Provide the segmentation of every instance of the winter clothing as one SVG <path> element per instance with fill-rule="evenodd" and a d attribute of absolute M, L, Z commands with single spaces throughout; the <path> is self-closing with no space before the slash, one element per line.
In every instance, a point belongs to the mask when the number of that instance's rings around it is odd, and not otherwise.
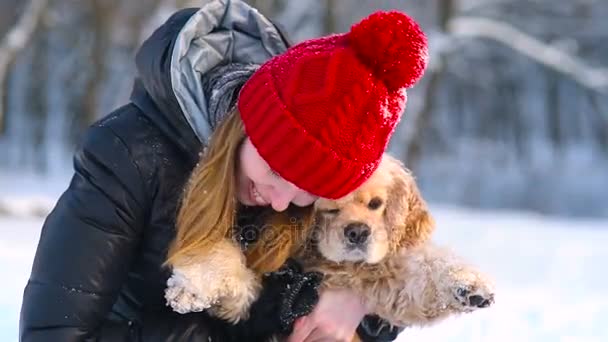
<path fill-rule="evenodd" d="M 230 63 L 231 64 L 220 65 L 212 69 L 202 76 L 201 86 L 203 91 L 204 96 L 208 101 L 208 105 L 207 112 L 212 122 L 215 122 L 233 109 L 235 100 L 238 96 L 238 92 L 247 79 L 260 67 L 258 65 L 252 64 Z"/>
<path fill-rule="evenodd" d="M 357 332 L 362 342 L 387 342 L 394 341 L 397 337 L 404 329 L 404 327 L 391 326 L 379 317 L 375 315 L 368 315 L 358 327 Z"/>
<path fill-rule="evenodd" d="M 234 104 L 240 85 L 235 80 L 252 71 L 240 64 L 226 70 L 226 80 L 209 80 L 222 65 L 233 61 L 247 64 L 248 59 L 262 61 L 271 53 L 268 47 L 286 44 L 277 28 L 259 14 L 240 1 L 209 1 L 202 10 L 188 9 L 177 12 L 143 44 L 136 58 L 138 74 L 131 97 L 131 102 L 91 125 L 74 156 L 74 175 L 68 188 L 44 223 L 30 277 L 24 292 L 19 331 L 21 341 L 208 341 L 256 341 L 249 337 L 269 333 L 281 319 L 280 312 L 305 313 L 316 298 L 310 294 L 316 284 L 302 281 L 301 276 L 267 278 L 259 301 L 254 304 L 250 323 L 233 326 L 202 313 L 178 314 L 165 305 L 164 292 L 171 271 L 162 267 L 170 241 L 174 238 L 177 206 L 183 188 L 209 135 L 222 119 L 221 109 Z M 193 34 L 191 26 L 210 24 L 214 26 L 195 39 L 214 43 L 214 52 L 198 50 L 199 54 L 211 57 L 196 59 L 192 50 L 185 49 L 184 34 Z M 302 292 L 307 300 L 294 302 L 290 299 Z M 298 293 L 286 291 L 298 284 L 303 284 Z M 248 53 L 229 50 L 228 46 L 244 48 Z M 290 302 L 294 305 L 278 310 L 277 305 Z M 195 70 L 214 70 L 202 75 L 194 75 Z M 180 51 L 182 63 L 176 62 L 176 51 Z M 231 100 L 220 98 L 223 93 Z M 181 108 L 188 108 L 188 116 Z"/>
<path fill-rule="evenodd" d="M 241 321 L 235 326 L 229 327 L 224 335 L 219 341 L 270 341 L 272 336 L 288 336 L 293 330 L 294 323 L 296 319 L 311 313 L 318 301 L 318 289 L 322 280 L 322 274 L 315 272 L 304 272 L 299 264 L 293 260 L 288 260 L 282 268 L 275 272 L 264 274 L 262 281 L 263 289 L 259 297 L 250 309 L 250 318 L 245 321 Z M 376 342 L 373 337 L 371 341 Z"/>
<path fill-rule="evenodd" d="M 215 117 L 208 111 L 210 99 L 203 89 L 204 83 L 201 79 L 207 72 L 220 65 L 230 63 L 255 64 L 257 67 L 273 56 L 284 52 L 287 48 L 287 42 L 273 24 L 258 12 L 242 1 L 216 0 L 209 1 L 186 22 L 175 41 L 173 50 L 167 52 L 173 57 L 168 61 L 170 65 L 170 83 L 173 90 L 169 96 L 176 99 L 188 122 L 201 142 L 205 145 L 214 129 L 215 122 L 221 122 L 221 117 Z"/>
<path fill-rule="evenodd" d="M 20 341 L 206 341 L 209 336 L 215 341 L 228 341 L 239 330 L 203 313 L 177 314 L 165 305 L 164 292 L 171 271 L 162 267 L 168 246 L 175 235 L 175 219 L 178 201 L 187 178 L 197 162 L 206 137 L 198 138 L 182 111 L 171 80 L 172 52 L 180 31 L 200 11 L 189 9 L 176 13 L 144 43 L 136 58 L 138 73 L 130 103 L 91 126 L 75 154 L 74 164 L 75 173 L 68 189 L 61 197 L 43 227 L 30 278 L 24 293 L 20 323 Z M 205 12 L 207 17 L 215 15 L 216 31 L 226 35 L 228 45 L 240 37 L 266 37 L 267 32 L 277 32 L 275 27 L 266 20 L 264 26 L 255 26 L 263 19 L 251 20 L 261 15 L 238 2 L 232 2 L 223 11 Z M 206 110 L 200 113 L 199 130 L 212 132 L 222 118 L 208 114 Z M 263 60 L 267 54 L 264 48 L 249 44 L 249 54 Z M 180 83 L 182 99 L 197 85 Z M 233 56 L 227 55 L 217 65 L 230 61 Z M 196 82 L 214 83 L 198 78 Z M 202 101 L 203 91 L 196 100 Z M 282 292 L 274 288 L 270 293 Z M 208 4 L 217 6 L 217 0 Z"/>
<path fill-rule="evenodd" d="M 265 292 L 270 296 L 274 294 L 273 300 L 269 300 L 262 295 L 253 308 L 260 307 L 259 302 L 272 303 L 271 305 L 263 305 L 266 315 L 263 315 L 259 312 L 252 311 L 254 319 L 263 320 L 263 323 L 249 322 L 258 332 L 262 325 L 268 326 L 269 317 L 274 317 L 276 320 L 271 320 L 272 324 L 272 332 L 276 333 L 278 328 L 278 332 L 287 336 L 292 332 L 294 323 L 297 318 L 307 315 L 313 310 L 318 301 L 318 289 L 322 280 L 322 274 L 317 272 L 303 272 L 302 267 L 294 259 L 289 259 L 283 267 L 276 272 L 265 275 L 263 283 L 265 287 Z M 272 293 L 269 289 L 282 289 L 282 291 Z"/>
<path fill-rule="evenodd" d="M 394 11 L 375 13 L 352 27 L 349 33 L 305 41 L 291 48 L 285 53 L 270 59 L 247 82 L 239 95 L 238 105 L 248 136 L 266 162 L 283 177 L 306 191 L 322 197 L 336 199 L 353 191 L 374 172 L 404 109 L 406 101 L 405 88 L 414 84 L 422 75 L 427 63 L 427 41 L 417 23 L 403 13 Z"/>

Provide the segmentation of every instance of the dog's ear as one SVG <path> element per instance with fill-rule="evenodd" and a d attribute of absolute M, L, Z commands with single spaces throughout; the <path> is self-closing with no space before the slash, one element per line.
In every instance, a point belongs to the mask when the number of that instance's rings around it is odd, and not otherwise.
<path fill-rule="evenodd" d="M 301 207 L 290 205 L 286 211 L 278 212 L 271 211 L 268 215 L 265 215 L 262 222 L 257 223 L 261 225 L 259 237 L 256 242 L 245 253 L 247 260 L 247 266 L 258 274 L 262 274 L 278 270 L 285 262 L 285 261 L 304 245 L 308 237 L 313 226 L 314 212 L 313 206 Z"/>
<path fill-rule="evenodd" d="M 417 187 L 413 176 L 402 164 L 397 161 L 391 161 L 391 172 L 389 173 L 393 181 L 388 194 L 388 199 L 385 213 L 388 226 L 392 228 L 389 233 L 390 244 L 393 251 L 402 248 L 412 247 L 423 243 L 429 239 L 434 229 L 434 221 L 428 210 L 427 206 Z"/>

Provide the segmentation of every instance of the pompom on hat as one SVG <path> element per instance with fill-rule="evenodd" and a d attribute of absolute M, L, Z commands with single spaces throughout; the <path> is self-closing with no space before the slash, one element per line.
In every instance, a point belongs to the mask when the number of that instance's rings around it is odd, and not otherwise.
<path fill-rule="evenodd" d="M 350 32 L 306 41 L 292 47 L 284 53 L 269 60 L 256 71 L 241 89 L 238 102 L 238 107 L 247 134 L 262 157 L 281 176 L 302 189 L 320 197 L 336 199 L 348 194 L 368 179 L 376 169 L 405 108 L 406 98 L 405 89 L 414 85 L 423 75 L 428 60 L 427 39 L 417 23 L 406 14 L 396 11 L 374 13 L 351 27 Z"/>

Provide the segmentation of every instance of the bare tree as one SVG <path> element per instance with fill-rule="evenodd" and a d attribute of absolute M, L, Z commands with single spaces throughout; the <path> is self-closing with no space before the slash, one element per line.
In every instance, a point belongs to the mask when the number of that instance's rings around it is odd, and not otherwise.
<path fill-rule="evenodd" d="M 405 135 L 405 162 L 408 167 L 414 167 L 418 161 L 420 155 L 422 140 L 422 135 L 426 130 L 429 124 L 437 99 L 436 95 L 439 89 L 443 75 L 446 69 L 448 51 L 439 45 L 437 51 L 431 51 L 432 54 L 429 68 L 429 72 L 427 84 L 424 95 L 424 103 L 420 111 L 414 113 L 408 126 L 408 130 Z M 455 5 L 454 0 L 445 0 L 438 3 L 438 8 L 439 32 L 432 38 L 441 39 L 446 35 L 448 29 L 448 25 L 455 11 Z"/>
<path fill-rule="evenodd" d="M 48 4 L 48 0 L 31 0 L 18 21 L 12 29 L 8 33 L 0 43 L 0 132 L 3 132 L 3 126 L 5 106 L 4 102 L 7 76 L 10 66 L 20 52 L 25 48 L 27 44 L 32 38 Z"/>
<path fill-rule="evenodd" d="M 98 117 L 100 88 L 103 86 L 103 79 L 106 73 L 105 68 L 105 60 L 108 48 L 111 19 L 115 15 L 116 5 L 115 1 L 99 0 L 91 0 L 90 5 L 91 30 L 93 34 L 92 39 L 92 48 L 90 52 L 91 69 L 90 67 L 91 74 L 87 83 L 86 88 L 84 101 L 85 113 L 85 117 L 82 121 L 83 127 L 93 122 L 96 117 Z"/>
<path fill-rule="evenodd" d="M 336 33 L 338 29 L 337 27 L 336 18 L 337 17 L 336 13 L 337 5 L 335 0 L 326 0 L 326 10 L 324 16 L 324 33 Z"/>
<path fill-rule="evenodd" d="M 603 92 L 608 91 L 608 67 L 593 68 L 578 57 L 545 43 L 507 23 L 487 18 L 459 17 L 449 21 L 449 34 L 456 38 L 486 38 L 502 43 L 518 52 L 527 56 L 548 67 L 568 76 L 584 87 Z"/>

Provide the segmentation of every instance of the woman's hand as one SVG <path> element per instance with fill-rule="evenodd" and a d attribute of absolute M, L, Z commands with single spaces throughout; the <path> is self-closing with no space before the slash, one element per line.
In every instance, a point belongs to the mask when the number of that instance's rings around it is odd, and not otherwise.
<path fill-rule="evenodd" d="M 367 309 L 359 297 L 351 291 L 347 290 L 326 290 L 320 293 L 319 301 L 312 313 L 306 316 L 299 318 L 294 325 L 294 330 L 286 342 L 316 342 L 327 341 L 350 342 L 355 333 L 358 326 L 363 318 L 367 313 Z"/>

